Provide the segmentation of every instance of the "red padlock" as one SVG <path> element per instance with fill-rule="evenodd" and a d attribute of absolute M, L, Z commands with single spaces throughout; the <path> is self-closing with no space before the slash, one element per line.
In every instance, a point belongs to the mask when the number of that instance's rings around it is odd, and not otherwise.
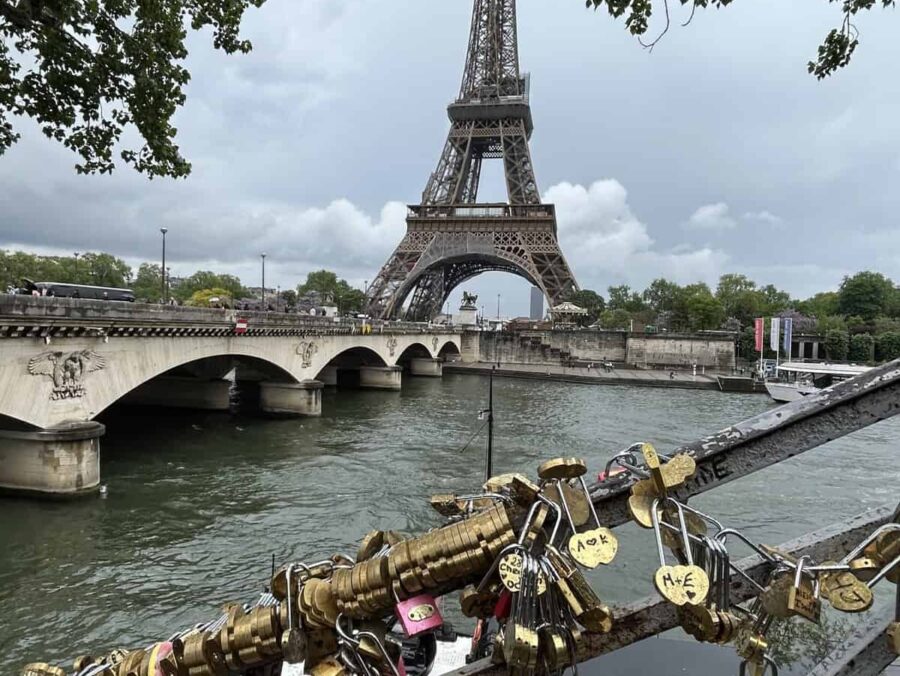
<path fill-rule="evenodd" d="M 443 620 L 434 597 L 428 594 L 420 594 L 404 601 L 399 601 L 395 607 L 395 612 L 407 638 L 410 638 L 436 629 L 442 626 Z"/>
<path fill-rule="evenodd" d="M 163 642 L 154 645 L 150 653 L 148 675 L 151 676 L 164 676 L 160 663 L 173 652 L 173 644 L 170 642 Z"/>
<path fill-rule="evenodd" d="M 510 591 L 508 589 L 504 588 L 500 595 L 493 611 L 494 617 L 500 620 L 506 619 L 509 615 L 511 608 L 511 600 L 512 596 Z"/>

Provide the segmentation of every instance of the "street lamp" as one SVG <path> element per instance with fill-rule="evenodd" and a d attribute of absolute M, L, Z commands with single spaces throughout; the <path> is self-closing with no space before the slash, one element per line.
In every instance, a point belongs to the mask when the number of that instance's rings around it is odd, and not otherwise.
<path fill-rule="evenodd" d="M 500 317 L 500 306 L 501 296 L 499 293 L 497 296 L 497 319 L 499 323 Z"/>
<path fill-rule="evenodd" d="M 261 261 L 262 295 L 262 303 L 263 311 L 267 311 L 266 300 L 265 273 L 265 260 L 267 255 L 264 251 L 261 255 Z"/>
<path fill-rule="evenodd" d="M 74 283 L 78 283 L 80 279 L 79 274 L 79 268 L 78 264 L 80 252 L 74 252 L 75 265 L 74 268 L 74 273 L 75 278 Z"/>
<path fill-rule="evenodd" d="M 168 295 L 167 293 L 166 266 L 166 234 L 169 230 L 163 226 L 160 230 L 162 234 L 162 252 L 161 273 L 162 303 L 166 304 Z"/>

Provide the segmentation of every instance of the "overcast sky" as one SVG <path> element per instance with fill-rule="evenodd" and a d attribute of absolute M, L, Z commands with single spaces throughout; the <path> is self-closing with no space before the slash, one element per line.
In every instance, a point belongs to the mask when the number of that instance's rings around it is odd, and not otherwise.
<path fill-rule="evenodd" d="M 828 30 L 840 22 L 839 7 L 823 0 L 741 0 L 725 10 L 698 12 L 689 28 L 674 27 L 651 54 L 641 48 L 618 21 L 585 9 L 583 0 L 519 0 L 520 61 L 532 75 L 533 155 L 541 194 L 557 206 L 562 246 L 582 287 L 600 289 L 624 282 L 640 289 L 656 276 L 713 283 L 722 272 L 742 272 L 802 297 L 836 286 L 844 274 L 872 268 L 900 280 L 900 77 L 899 18 L 894 11 L 867 12 L 857 21 L 862 41 L 850 67 L 822 83 L 807 74 L 805 65 Z M 267 283 L 291 288 L 311 270 L 327 267 L 359 285 L 372 278 L 404 233 L 405 204 L 417 202 L 440 153 L 448 128 L 445 107 L 458 91 L 469 28 L 470 0 L 272 0 L 248 14 L 244 30 L 256 47 L 249 55 L 226 56 L 212 50 L 208 33 L 191 37 L 189 100 L 178 114 L 179 142 L 194 168 L 188 180 L 152 180 L 121 167 L 113 177 L 83 177 L 74 172 L 75 155 L 43 138 L 31 121 L 21 121 L 22 142 L 0 159 L 0 247 L 49 252 L 108 250 L 134 264 L 160 258 L 160 226 L 168 226 L 168 258 L 176 275 L 204 268 L 240 275 L 246 284 L 259 284 L 259 252 L 267 251 Z M 503 315 L 527 314 L 528 285 L 518 278 L 493 272 L 466 283 L 493 315 L 500 292 Z M 499 163 L 489 163 L 481 198 L 504 200 Z"/>

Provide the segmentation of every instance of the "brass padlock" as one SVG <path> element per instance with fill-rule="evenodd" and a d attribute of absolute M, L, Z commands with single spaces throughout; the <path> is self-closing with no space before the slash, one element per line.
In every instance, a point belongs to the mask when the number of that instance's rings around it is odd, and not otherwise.
<path fill-rule="evenodd" d="M 887 631 L 887 636 L 889 649 L 893 651 L 896 655 L 900 656 L 900 621 L 897 621 L 890 624 Z"/>

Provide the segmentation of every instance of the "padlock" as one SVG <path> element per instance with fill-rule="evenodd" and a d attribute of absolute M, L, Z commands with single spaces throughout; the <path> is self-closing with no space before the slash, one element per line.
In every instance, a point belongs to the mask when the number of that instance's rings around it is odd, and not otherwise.
<path fill-rule="evenodd" d="M 168 641 L 155 644 L 151 650 L 148 665 L 148 676 L 166 676 L 161 663 L 173 652 L 173 644 Z"/>
<path fill-rule="evenodd" d="M 671 498 L 655 498 L 651 504 L 650 513 L 651 522 L 656 538 L 657 549 L 660 565 L 655 574 L 654 579 L 655 586 L 661 595 L 676 606 L 693 605 L 703 605 L 709 592 L 710 582 L 706 571 L 694 564 L 689 535 L 681 504 Z M 669 566 L 666 562 L 659 515 L 659 509 L 661 502 L 664 506 L 668 501 L 675 506 L 678 516 L 679 530 L 682 536 L 682 549 L 686 558 L 686 565 Z"/>
<path fill-rule="evenodd" d="M 787 604 L 787 609 L 792 613 L 815 623 L 819 623 L 821 611 L 821 603 L 819 597 L 819 580 L 814 576 L 804 577 L 804 566 L 809 562 L 809 557 L 804 556 L 797 560 L 795 574 L 794 583 L 789 592 Z"/>
<path fill-rule="evenodd" d="M 500 595 L 498 600 L 494 608 L 493 613 L 494 617 L 501 621 L 505 619 L 510 615 L 512 595 L 510 591 L 504 588 Z"/>
<path fill-rule="evenodd" d="M 887 632 L 888 645 L 890 650 L 896 655 L 900 656 L 900 621 L 896 621 L 889 625 Z"/>
<path fill-rule="evenodd" d="M 429 594 L 420 594 L 403 601 L 398 601 L 395 607 L 395 613 L 407 638 L 411 638 L 443 626 L 443 620 L 434 597 Z"/>

